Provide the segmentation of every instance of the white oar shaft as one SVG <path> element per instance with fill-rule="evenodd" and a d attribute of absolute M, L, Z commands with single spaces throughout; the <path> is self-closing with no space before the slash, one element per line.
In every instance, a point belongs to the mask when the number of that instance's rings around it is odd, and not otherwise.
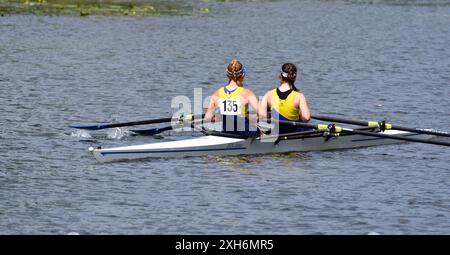
<path fill-rule="evenodd" d="M 429 129 L 417 128 L 405 127 L 397 125 L 386 123 L 389 127 L 388 129 L 407 131 L 416 133 L 434 135 L 439 136 L 450 137 L 450 133 L 443 131 Z M 356 125 L 367 126 L 371 126 L 373 122 L 376 126 L 378 122 L 370 121 L 366 121 L 354 120 L 343 118 L 326 116 L 322 116 L 314 115 L 316 116 L 312 116 L 312 118 L 317 120 L 328 121 Z"/>
<path fill-rule="evenodd" d="M 416 138 L 405 136 L 399 135 L 385 134 L 380 132 L 376 133 L 364 131 L 355 130 L 353 129 L 344 128 L 341 130 L 345 133 L 356 134 L 375 137 L 386 138 L 399 140 L 415 142 L 425 143 L 437 145 L 450 146 L 450 143 L 441 141 L 428 140 Z"/>

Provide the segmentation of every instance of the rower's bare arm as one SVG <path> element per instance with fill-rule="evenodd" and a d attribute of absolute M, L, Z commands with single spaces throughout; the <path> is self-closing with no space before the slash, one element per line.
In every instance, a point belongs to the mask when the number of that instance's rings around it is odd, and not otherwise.
<path fill-rule="evenodd" d="M 251 90 L 247 89 L 247 99 L 250 105 L 254 110 L 255 108 L 255 111 L 259 116 L 260 106 L 259 102 L 256 96 Z"/>
<path fill-rule="evenodd" d="M 216 102 L 217 94 L 217 90 L 212 96 L 208 105 L 207 111 L 206 111 L 204 119 L 204 122 L 209 122 L 214 121 L 214 113 L 216 108 L 217 108 Z"/>
<path fill-rule="evenodd" d="M 305 96 L 301 93 L 298 94 L 299 98 L 299 105 L 300 113 L 301 111 L 300 117 L 303 122 L 309 122 L 311 118 L 309 109 L 307 101 Z"/>
<path fill-rule="evenodd" d="M 268 118 L 268 113 L 267 115 L 268 110 L 266 109 L 270 108 L 270 95 L 271 95 L 270 91 L 266 93 L 261 101 L 258 114 L 263 118 Z"/>
<path fill-rule="evenodd" d="M 256 114 L 250 114 L 249 117 L 250 123 L 255 126 L 258 121 L 259 109 L 260 105 L 258 99 L 254 93 L 249 89 L 246 89 L 245 92 L 245 101 L 254 109 Z"/>

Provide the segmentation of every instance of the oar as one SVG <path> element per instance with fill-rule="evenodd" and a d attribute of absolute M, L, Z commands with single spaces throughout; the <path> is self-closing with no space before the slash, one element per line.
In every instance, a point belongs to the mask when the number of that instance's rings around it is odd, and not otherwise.
<path fill-rule="evenodd" d="M 147 120 L 139 121 L 125 122 L 121 123 L 103 124 L 80 125 L 71 125 L 68 127 L 80 129 L 95 130 L 99 130 L 109 128 L 140 125 L 149 124 L 153 124 L 177 121 L 181 122 L 185 120 L 191 121 L 195 119 L 202 118 L 203 118 L 204 115 L 199 116 L 195 116 L 190 114 L 185 117 L 182 115 L 181 117 L 177 118 L 164 118 Z"/>
<path fill-rule="evenodd" d="M 351 129 L 343 128 L 342 131 L 344 133 L 355 134 L 369 136 L 384 138 L 394 139 L 407 141 L 414 142 L 424 143 L 437 145 L 450 146 L 450 142 L 448 142 L 429 140 L 416 138 L 405 136 L 400 135 L 396 135 L 381 133 L 370 132 L 366 131 L 362 131 Z"/>
<path fill-rule="evenodd" d="M 450 146 L 450 142 L 436 141 L 416 138 L 399 135 L 386 134 L 382 133 L 364 131 L 346 128 L 343 128 L 338 126 L 334 126 L 334 124 L 330 124 L 333 128 L 333 132 L 338 133 L 343 132 L 341 133 L 355 134 L 375 137 L 386 138 L 406 141 L 424 143 L 437 145 Z M 294 121 L 272 120 L 273 121 L 290 125 L 310 128 L 320 130 L 328 129 L 331 126 L 329 125 L 320 124 L 316 125 Z"/>
<path fill-rule="evenodd" d="M 131 129 L 129 130 L 140 135 L 153 135 L 161 133 L 165 131 L 171 130 L 174 128 L 171 126 L 167 126 L 163 127 L 148 128 L 138 129 Z"/>
<path fill-rule="evenodd" d="M 137 129 L 130 129 L 130 131 L 136 133 L 140 135 L 146 136 L 150 136 L 161 133 L 167 131 L 179 128 L 185 127 L 182 122 L 179 124 L 173 126 L 171 125 L 160 127 L 145 128 Z M 191 124 L 193 123 L 195 124 L 202 123 L 203 120 L 201 119 L 196 119 L 192 120 Z"/>
<path fill-rule="evenodd" d="M 170 122 L 174 119 L 170 118 L 162 118 L 158 119 L 155 119 L 139 121 L 125 122 L 121 123 L 103 124 L 80 125 L 71 125 L 68 127 L 80 129 L 95 130 L 99 130 L 109 128 L 110 128 L 139 125 L 150 124 L 162 123 L 166 122 Z"/>
<path fill-rule="evenodd" d="M 416 128 L 405 127 L 396 125 L 388 124 L 390 123 L 385 123 L 387 129 L 390 129 L 406 131 L 423 134 L 427 134 L 439 136 L 450 137 L 450 133 L 442 131 L 428 129 Z M 310 116 L 314 119 L 318 120 L 336 122 L 356 125 L 367 126 L 375 126 L 375 127 L 379 125 L 379 123 L 374 121 L 365 121 L 353 120 L 335 117 L 324 116 L 320 116 L 314 115 L 316 116 Z"/>

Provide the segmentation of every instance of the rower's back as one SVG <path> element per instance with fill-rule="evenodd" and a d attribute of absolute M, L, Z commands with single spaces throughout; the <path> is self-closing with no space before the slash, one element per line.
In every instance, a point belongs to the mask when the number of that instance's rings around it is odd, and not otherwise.
<path fill-rule="evenodd" d="M 248 103 L 245 96 L 245 90 L 243 87 L 233 86 L 227 86 L 220 88 L 217 92 L 219 100 L 219 104 L 220 114 L 222 118 L 222 129 L 224 132 L 237 134 L 240 132 L 245 132 L 250 131 Z"/>
<path fill-rule="evenodd" d="M 278 77 L 280 81 L 280 86 L 268 92 L 263 100 L 265 105 L 270 109 L 272 119 L 286 121 L 299 121 L 308 122 L 310 119 L 310 113 L 305 96 L 296 88 L 295 83 L 297 76 L 297 69 L 295 65 L 290 63 L 287 63 L 283 65 Z M 280 134 L 290 133 L 304 131 L 307 129 L 285 123 L 276 123 L 274 132 Z"/>
<path fill-rule="evenodd" d="M 226 133 L 247 137 L 257 135 L 257 130 L 255 126 L 250 125 L 249 116 L 249 104 L 256 109 L 259 105 L 258 101 L 255 95 L 251 90 L 244 88 L 243 81 L 247 70 L 237 59 L 233 59 L 227 68 L 227 76 L 229 80 L 227 85 L 219 88 L 212 96 L 205 118 L 206 120 L 222 121 L 222 131 Z M 213 113 L 218 107 L 220 120 L 213 117 Z"/>

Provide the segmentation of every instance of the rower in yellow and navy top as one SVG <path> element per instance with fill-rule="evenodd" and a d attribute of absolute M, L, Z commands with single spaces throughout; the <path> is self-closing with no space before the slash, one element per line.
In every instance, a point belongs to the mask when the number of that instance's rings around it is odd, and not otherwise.
<path fill-rule="evenodd" d="M 258 99 L 250 89 L 244 88 L 243 80 L 248 70 L 236 59 L 233 59 L 227 68 L 228 84 L 225 86 L 221 87 L 213 93 L 206 113 L 204 119 L 205 122 L 212 121 L 220 121 L 218 118 L 222 119 L 222 132 L 239 135 L 244 137 L 255 136 L 259 133 L 256 126 L 250 125 L 249 116 L 249 105 L 253 107 L 257 112 L 259 105 Z M 219 115 L 213 115 L 218 107 L 221 110 Z"/>
<path fill-rule="evenodd" d="M 291 63 L 284 63 L 278 76 L 280 83 L 279 87 L 271 90 L 266 93 L 261 102 L 261 109 L 267 109 L 270 113 L 272 119 L 308 122 L 310 119 L 310 113 L 306 98 L 295 86 L 295 82 L 297 77 L 297 69 L 295 65 Z M 307 129 L 295 126 L 281 123 L 279 123 L 277 128 L 274 131 L 280 134 L 286 133 L 297 132 L 306 130 Z"/>

